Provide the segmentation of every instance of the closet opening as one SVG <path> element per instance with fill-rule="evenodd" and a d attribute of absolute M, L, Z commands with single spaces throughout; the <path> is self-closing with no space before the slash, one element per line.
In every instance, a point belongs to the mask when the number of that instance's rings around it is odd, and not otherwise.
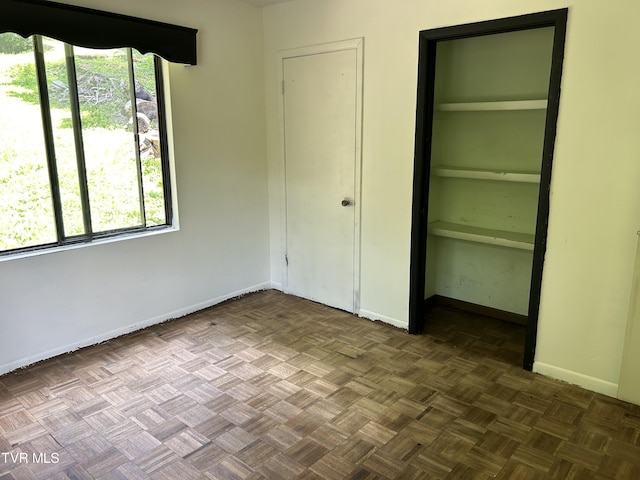
<path fill-rule="evenodd" d="M 533 368 L 549 209 L 549 193 L 559 100 L 567 11 L 562 9 L 521 16 L 422 31 L 420 37 L 413 193 L 409 333 L 418 334 L 428 327 L 435 311 L 442 306 L 471 311 L 470 320 L 476 322 L 487 316 L 524 325 L 523 367 L 529 371 Z"/>

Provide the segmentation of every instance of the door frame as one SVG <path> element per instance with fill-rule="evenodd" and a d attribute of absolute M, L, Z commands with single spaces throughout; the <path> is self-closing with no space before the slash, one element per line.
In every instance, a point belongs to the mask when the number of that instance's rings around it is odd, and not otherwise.
<path fill-rule="evenodd" d="M 358 313 L 360 308 L 360 285 L 361 281 L 360 268 L 361 222 L 361 182 L 362 160 L 362 117 L 364 50 L 364 38 L 356 38 L 339 41 L 301 47 L 279 51 L 277 55 L 277 86 L 279 90 L 278 113 L 279 163 L 280 171 L 279 178 L 280 186 L 281 250 L 280 254 L 282 278 L 282 292 L 290 293 L 288 286 L 287 247 L 287 229 L 288 225 L 287 212 L 286 164 L 284 106 L 284 60 L 292 58 L 350 50 L 355 50 L 356 56 L 356 104 L 355 127 L 354 204 L 354 221 L 353 270 L 354 274 L 353 283 L 353 304 L 351 313 Z"/>
<path fill-rule="evenodd" d="M 431 154 L 431 141 L 434 105 L 434 90 L 436 46 L 439 41 L 456 39 L 545 27 L 554 26 L 554 36 L 543 149 L 530 291 L 523 368 L 532 371 L 535 352 L 543 269 L 548 226 L 550 186 L 559 102 L 568 8 L 555 10 L 461 25 L 421 31 L 419 35 L 419 55 L 413 190 L 410 278 L 409 319 L 408 331 L 412 334 L 420 334 L 424 327 L 427 306 L 424 298 L 426 265 L 427 223 Z"/>

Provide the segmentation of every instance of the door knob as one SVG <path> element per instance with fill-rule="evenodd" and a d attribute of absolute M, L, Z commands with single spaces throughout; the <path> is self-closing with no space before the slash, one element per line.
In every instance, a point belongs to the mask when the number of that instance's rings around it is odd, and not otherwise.
<path fill-rule="evenodd" d="M 346 198 L 341 201 L 341 205 L 344 207 L 350 206 L 352 203 L 350 199 Z"/>

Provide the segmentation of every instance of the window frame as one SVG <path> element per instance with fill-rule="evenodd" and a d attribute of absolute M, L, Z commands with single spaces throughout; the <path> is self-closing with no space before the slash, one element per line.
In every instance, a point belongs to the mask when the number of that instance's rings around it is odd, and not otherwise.
<path fill-rule="evenodd" d="M 82 214 L 85 233 L 77 235 L 66 236 L 64 230 L 63 209 L 59 184 L 51 110 L 42 39 L 42 35 L 33 35 L 33 54 L 38 86 L 39 104 L 41 113 L 47 166 L 52 200 L 53 216 L 52 220 L 56 231 L 56 241 L 5 250 L 0 250 L 0 258 L 76 245 L 89 244 L 99 240 L 172 229 L 174 223 L 171 173 L 165 92 L 165 83 L 163 77 L 163 60 L 157 54 L 153 54 L 157 112 L 157 121 L 159 140 L 165 220 L 164 224 L 147 226 L 146 221 L 140 151 L 140 142 L 137 119 L 137 109 L 134 85 L 135 79 L 131 47 L 120 47 L 126 49 L 131 101 L 133 131 L 132 136 L 137 166 L 137 177 L 142 225 L 94 232 L 91 226 L 91 214 L 82 135 L 83 134 L 78 93 L 73 45 L 64 42 L 65 46 L 71 109 L 80 189 Z"/>

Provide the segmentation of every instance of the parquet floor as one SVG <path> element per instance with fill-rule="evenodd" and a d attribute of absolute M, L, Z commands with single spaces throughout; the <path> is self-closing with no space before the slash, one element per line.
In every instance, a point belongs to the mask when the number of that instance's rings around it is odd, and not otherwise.
<path fill-rule="evenodd" d="M 0 480 L 19 479 L 294 479 L 538 479 L 636 479 L 640 478 L 640 408 L 520 369 L 523 328 L 440 308 L 426 334 L 414 337 L 401 330 L 271 290 L 230 301 L 196 314 L 69 354 L 0 377 Z"/>

